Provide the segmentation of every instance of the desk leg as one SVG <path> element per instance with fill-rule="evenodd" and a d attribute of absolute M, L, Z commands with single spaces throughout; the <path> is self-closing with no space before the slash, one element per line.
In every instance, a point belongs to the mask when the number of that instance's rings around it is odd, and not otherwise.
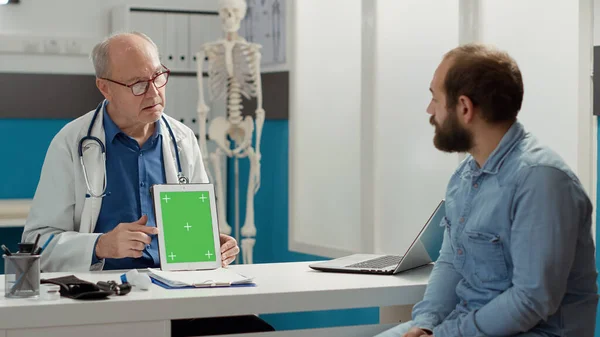
<path fill-rule="evenodd" d="M 403 306 L 396 306 L 380 307 L 380 324 L 388 324 L 393 323 L 397 324 L 403 322 L 411 320 L 411 316 L 413 305 L 405 305 Z"/>

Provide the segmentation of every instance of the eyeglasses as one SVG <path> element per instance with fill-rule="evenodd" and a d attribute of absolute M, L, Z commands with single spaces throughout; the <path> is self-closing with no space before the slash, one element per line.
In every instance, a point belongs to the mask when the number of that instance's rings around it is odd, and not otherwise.
<path fill-rule="evenodd" d="M 157 74 L 152 78 L 148 80 L 144 80 L 131 84 L 127 84 L 116 81 L 106 78 L 100 78 L 129 88 L 130 88 L 134 96 L 140 96 L 145 94 L 148 90 L 151 81 L 157 89 L 162 87 L 166 85 L 170 74 L 170 70 L 163 65 L 164 69 L 161 73 Z"/>

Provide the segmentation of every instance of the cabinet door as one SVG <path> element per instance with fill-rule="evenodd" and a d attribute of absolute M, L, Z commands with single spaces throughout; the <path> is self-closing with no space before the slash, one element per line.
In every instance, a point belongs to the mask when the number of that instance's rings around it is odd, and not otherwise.
<path fill-rule="evenodd" d="M 186 71 L 190 70 L 189 65 L 189 24 L 190 16 L 189 14 L 175 13 L 168 13 L 166 16 L 166 31 L 167 61 L 169 65 L 167 65 L 170 69 L 178 71 Z"/>
<path fill-rule="evenodd" d="M 198 87 L 198 83 L 195 76 L 182 76 L 181 79 L 182 86 L 180 89 L 178 107 L 179 111 L 177 112 L 179 116 L 182 116 L 186 119 L 185 124 L 193 130 L 195 134 L 199 133 L 197 118 Z"/>
<path fill-rule="evenodd" d="M 181 121 L 182 117 L 177 114 L 179 97 L 178 96 L 179 88 L 181 88 L 181 84 L 180 77 L 178 76 L 171 75 L 165 88 L 166 103 L 164 113 L 176 119 Z"/>
<path fill-rule="evenodd" d="M 195 72 L 197 69 L 197 61 L 195 58 L 195 54 L 200 50 L 201 46 L 205 43 L 217 41 L 222 36 L 221 31 L 220 20 L 218 16 L 214 15 L 206 15 L 196 14 L 190 16 L 189 33 L 189 49 L 191 62 L 191 66 Z M 207 68 L 206 60 L 203 66 L 203 71 L 206 72 Z"/>
<path fill-rule="evenodd" d="M 15 329 L 7 330 L 6 334 L 3 334 L 3 330 L 0 330 L 0 337 L 77 337 L 81 336 L 92 337 L 117 336 L 140 337 L 157 337 L 170 335 L 170 320 L 162 320 L 160 321 L 102 324 L 98 324 L 75 326 L 63 326 L 55 327 L 35 328 Z"/>
<path fill-rule="evenodd" d="M 161 62 L 166 65 L 165 63 L 166 43 L 166 13 L 148 12 L 130 12 L 130 31 L 137 31 L 145 34 L 154 41 L 158 48 Z"/>

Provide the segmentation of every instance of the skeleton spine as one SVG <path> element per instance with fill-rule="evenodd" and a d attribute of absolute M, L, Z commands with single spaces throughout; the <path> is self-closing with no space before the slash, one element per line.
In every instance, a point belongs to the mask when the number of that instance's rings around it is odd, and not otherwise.
<path fill-rule="evenodd" d="M 241 85 L 235 77 L 229 77 L 228 82 L 229 89 L 228 99 L 229 121 L 233 124 L 239 124 L 242 120 L 242 110 Z"/>

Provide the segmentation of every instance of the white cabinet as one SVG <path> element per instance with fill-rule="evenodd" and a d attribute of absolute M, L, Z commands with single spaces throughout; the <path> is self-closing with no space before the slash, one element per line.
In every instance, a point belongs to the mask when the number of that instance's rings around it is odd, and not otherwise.
<path fill-rule="evenodd" d="M 166 103 L 164 112 L 168 115 L 179 120 L 182 117 L 180 113 L 176 113 L 179 111 L 178 106 L 179 97 L 178 96 L 179 88 L 181 84 L 179 80 L 181 76 L 170 76 L 167 84 L 165 88 Z"/>
<path fill-rule="evenodd" d="M 163 13 L 141 12 L 131 12 L 130 17 L 130 26 L 129 31 L 136 31 L 141 32 L 149 36 L 158 46 L 161 59 L 161 61 L 164 65 L 165 48 L 166 34 L 165 28 L 166 22 L 166 17 Z"/>
<path fill-rule="evenodd" d="M 172 71 L 166 90 L 166 101 L 165 112 L 176 119 L 181 120 L 198 134 L 198 125 L 196 108 L 198 103 L 197 62 L 195 55 L 202 44 L 215 41 L 221 37 L 222 33 L 219 16 L 216 11 L 185 10 L 174 8 L 153 8 L 125 6 L 120 6 L 113 9 L 112 14 L 112 32 L 139 31 L 149 36 L 158 46 L 162 63 Z M 209 119 L 226 114 L 224 102 L 211 102 L 208 94 L 206 77 L 204 86 L 207 105 L 211 108 Z M 206 64 L 202 70 L 207 70 Z"/>
<path fill-rule="evenodd" d="M 149 36 L 158 46 L 163 64 L 174 72 L 193 72 L 197 70 L 195 55 L 199 50 L 201 45 L 205 43 L 215 41 L 223 35 L 217 11 L 202 11 L 171 9 L 145 8 L 126 6 L 121 6 L 113 9 L 111 31 L 115 32 L 130 31 L 139 31 Z"/>
<path fill-rule="evenodd" d="M 222 37 L 222 32 L 219 16 L 208 16 L 190 15 L 189 28 L 189 41 L 191 61 L 191 67 L 197 70 L 197 60 L 195 59 L 195 55 L 199 50 L 203 43 L 215 41 Z M 205 60 L 203 67 L 203 71 L 206 72 L 207 68 L 207 64 Z"/>
<path fill-rule="evenodd" d="M 177 71 L 191 71 L 189 59 L 190 59 L 189 32 L 190 14 L 172 13 L 166 13 L 165 34 L 166 38 L 165 45 L 166 66 L 171 69 Z"/>

